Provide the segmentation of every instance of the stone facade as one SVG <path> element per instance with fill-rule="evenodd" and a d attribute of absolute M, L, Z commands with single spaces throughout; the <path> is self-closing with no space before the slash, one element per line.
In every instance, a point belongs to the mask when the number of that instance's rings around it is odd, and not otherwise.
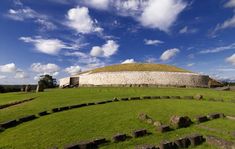
<path fill-rule="evenodd" d="M 201 75 L 193 73 L 168 72 L 146 71 L 125 71 L 121 72 L 109 72 L 91 73 L 83 74 L 76 77 L 79 77 L 79 86 L 115 86 L 134 85 L 132 86 L 139 85 L 146 85 L 152 86 L 150 85 L 163 86 L 167 86 L 198 87 L 208 87 L 209 76 Z"/>
<path fill-rule="evenodd" d="M 63 87 L 70 85 L 70 77 L 65 77 L 67 78 L 63 78 L 59 80 L 60 85 L 58 86 Z"/>
<path fill-rule="evenodd" d="M 60 87 L 66 87 L 72 85 L 72 86 L 80 84 L 79 83 L 79 77 L 74 77 L 76 76 L 72 77 L 69 77 L 63 78 L 59 80 L 60 84 Z"/>
<path fill-rule="evenodd" d="M 108 72 L 92 73 L 88 73 L 66 78 L 60 79 L 60 87 L 68 86 L 69 85 L 90 86 L 164 86 L 185 87 L 208 87 L 209 76 L 192 73 L 170 72 L 145 71 L 124 71 L 122 72 Z"/>

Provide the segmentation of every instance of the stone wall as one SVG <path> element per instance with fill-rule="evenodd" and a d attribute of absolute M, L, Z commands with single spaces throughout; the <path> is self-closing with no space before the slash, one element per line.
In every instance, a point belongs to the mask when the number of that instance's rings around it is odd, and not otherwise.
<path fill-rule="evenodd" d="M 62 87 L 70 85 L 70 77 L 65 77 L 67 78 L 63 78 L 59 80 L 59 84 L 61 84 L 58 86 Z"/>
<path fill-rule="evenodd" d="M 84 74 L 79 76 L 79 86 L 114 86 L 121 85 L 119 86 L 126 85 L 150 85 L 169 86 L 175 86 L 196 87 L 208 87 L 209 76 L 201 75 L 193 73 L 168 72 L 163 72 L 141 71 L 126 71 L 124 72 L 102 72 L 98 73 Z"/>

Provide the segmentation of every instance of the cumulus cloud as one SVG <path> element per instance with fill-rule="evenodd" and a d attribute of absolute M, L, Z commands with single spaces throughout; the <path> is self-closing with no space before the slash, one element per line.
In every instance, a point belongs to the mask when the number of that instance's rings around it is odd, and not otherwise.
<path fill-rule="evenodd" d="M 10 64 L 0 65 L 0 72 L 3 73 L 9 73 L 11 75 L 15 75 L 14 78 L 19 79 L 27 78 L 29 77 L 27 73 L 20 69 L 16 67 L 17 66 L 13 63 L 8 63 Z M 3 79 L 7 77 L 6 76 L 1 75 L 2 80 Z"/>
<path fill-rule="evenodd" d="M 180 34 L 184 34 L 191 33 L 192 34 L 197 32 L 199 30 L 195 29 L 191 29 L 187 27 L 189 26 L 187 26 L 183 27 L 182 30 L 181 28 L 179 32 Z"/>
<path fill-rule="evenodd" d="M 145 44 L 148 45 L 158 45 L 164 43 L 163 41 L 158 40 L 144 39 Z"/>
<path fill-rule="evenodd" d="M 65 70 L 64 71 L 71 75 L 76 75 L 81 72 L 81 70 L 80 66 L 72 66 L 65 68 Z"/>
<path fill-rule="evenodd" d="M 134 59 L 128 59 L 124 60 L 121 64 L 125 64 L 136 63 Z"/>
<path fill-rule="evenodd" d="M 230 0 L 223 6 L 230 8 L 231 8 L 235 7 L 235 0 Z"/>
<path fill-rule="evenodd" d="M 166 61 L 169 60 L 175 56 L 180 52 L 180 50 L 176 48 L 172 48 L 174 49 L 169 49 L 164 52 L 161 56 L 160 58 L 162 61 Z"/>
<path fill-rule="evenodd" d="M 43 39 L 43 38 L 39 36 L 34 38 L 30 37 L 20 37 L 19 39 L 27 43 L 32 43 L 37 51 L 43 53 L 51 55 L 55 55 L 59 53 L 61 49 L 72 49 L 75 47 L 68 46 L 62 41 L 58 39 Z"/>
<path fill-rule="evenodd" d="M 234 54 L 227 58 L 226 57 L 226 61 L 230 63 L 235 66 L 235 52 Z"/>
<path fill-rule="evenodd" d="M 18 79 L 22 79 L 29 78 L 29 75 L 22 70 L 17 70 L 14 78 Z"/>
<path fill-rule="evenodd" d="M 110 0 L 83 0 L 85 4 L 86 4 L 91 7 L 98 9 L 105 10 L 103 9 L 108 9 L 109 4 Z"/>
<path fill-rule="evenodd" d="M 31 66 L 31 70 L 34 72 L 41 74 L 44 74 L 55 75 L 53 76 L 58 75 L 60 68 L 58 65 L 50 63 L 46 64 L 37 63 L 33 63 Z"/>
<path fill-rule="evenodd" d="M 0 65 L 0 72 L 7 73 L 13 73 L 17 71 L 17 68 L 15 64 L 13 63 L 8 63 L 10 64 Z"/>
<path fill-rule="evenodd" d="M 87 1 L 87 3 L 92 3 L 91 7 L 100 9 L 100 8 L 113 11 L 122 16 L 129 16 L 133 18 L 137 21 L 143 26 L 149 28 L 158 29 L 162 31 L 168 32 L 170 28 L 174 23 L 177 19 L 178 15 L 187 7 L 187 3 L 183 0 L 108 0 L 96 0 L 90 0 L 92 1 Z M 99 3 L 103 5 L 103 7 L 100 7 Z"/>
<path fill-rule="evenodd" d="M 216 47 L 214 48 L 202 50 L 198 53 L 202 54 L 215 53 L 221 52 L 227 50 L 235 49 L 235 43 L 233 43 L 227 46 Z"/>
<path fill-rule="evenodd" d="M 139 19 L 142 25 L 151 28 L 156 28 L 162 31 L 168 32 L 169 30 L 169 29 L 176 20 L 179 14 L 186 8 L 187 4 L 181 0 L 149 0 L 149 2 L 147 6 L 143 11 Z"/>
<path fill-rule="evenodd" d="M 107 43 L 101 46 L 95 46 L 91 49 L 90 54 L 91 56 L 98 57 L 109 57 L 115 54 L 118 50 L 119 46 L 116 42 L 112 40 L 109 40 L 106 42 Z"/>
<path fill-rule="evenodd" d="M 105 66 L 106 64 L 105 60 L 102 61 L 96 57 L 91 56 L 89 52 L 89 54 L 83 52 L 77 51 L 73 52 L 67 52 L 63 55 L 73 57 L 71 60 L 77 65 L 79 65 L 81 69 L 82 70 L 84 71 L 92 69 L 99 67 Z M 74 59 L 74 57 L 76 58 L 78 59 Z"/>
<path fill-rule="evenodd" d="M 78 5 L 78 7 L 70 9 L 67 13 L 67 26 L 68 26 L 75 30 L 79 33 L 86 34 L 94 32 L 102 32 L 103 30 L 102 28 L 97 26 L 97 21 L 93 21 L 89 14 L 89 11 L 87 7 L 79 7 Z"/>

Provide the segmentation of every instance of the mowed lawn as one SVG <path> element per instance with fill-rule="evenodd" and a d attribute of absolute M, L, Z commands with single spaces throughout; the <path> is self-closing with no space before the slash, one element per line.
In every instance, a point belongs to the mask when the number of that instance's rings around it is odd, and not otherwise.
<path fill-rule="evenodd" d="M 148 100 L 126 101 L 114 102 L 102 105 L 97 105 L 75 109 L 63 112 L 51 114 L 6 130 L 0 133 L 0 149 L 6 148 L 27 149 L 36 148 L 41 149 L 50 148 L 57 146 L 61 148 L 68 144 L 103 137 L 110 139 L 114 135 L 118 133 L 124 133 L 131 134 L 133 130 L 138 129 L 145 128 L 154 134 L 145 137 L 136 139 L 131 139 L 122 143 L 111 143 L 100 148 L 134 148 L 135 145 L 142 144 L 158 144 L 162 140 L 172 140 L 192 133 L 211 134 L 218 136 L 231 141 L 235 140 L 235 136 L 230 134 L 235 131 L 235 121 L 224 119 L 220 119 L 207 122 L 200 125 L 209 127 L 213 129 L 209 131 L 197 125 L 193 125 L 189 128 L 179 129 L 168 133 L 162 134 L 156 131 L 156 128 L 140 121 L 137 118 L 139 113 L 146 113 L 154 119 L 166 124 L 168 124 L 169 120 L 172 115 L 186 115 L 193 119 L 198 115 L 205 115 L 216 112 L 221 112 L 227 115 L 235 115 L 235 103 L 227 102 L 196 101 L 194 100 L 170 100 Z M 18 93 L 0 94 L 0 104 L 3 104 L 24 99 L 24 98 L 37 97 L 35 100 L 15 106 L 0 110 L 0 122 L 19 118 L 27 115 L 34 114 L 46 110 L 51 110 L 52 108 L 75 104 L 106 100 L 116 97 L 125 97 L 142 96 L 151 95 L 149 96 L 178 95 L 183 96 L 201 94 L 207 99 L 211 98 L 222 99 L 229 101 L 235 99 L 235 91 L 216 91 L 211 89 L 163 88 L 100 88 L 95 88 L 58 89 L 47 90 L 42 93 Z M 196 148 L 216 148 L 205 144 Z M 214 128 L 219 131 L 212 131 Z"/>

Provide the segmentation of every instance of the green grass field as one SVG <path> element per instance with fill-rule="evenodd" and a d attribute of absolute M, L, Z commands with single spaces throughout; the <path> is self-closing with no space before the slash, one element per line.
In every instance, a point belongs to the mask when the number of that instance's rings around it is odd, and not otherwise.
<path fill-rule="evenodd" d="M 149 115 L 153 118 L 167 124 L 172 115 L 177 115 L 188 116 L 193 119 L 198 115 L 205 115 L 216 112 L 220 112 L 226 115 L 235 115 L 235 103 L 227 102 L 235 99 L 235 91 L 217 91 L 210 89 L 184 88 L 100 88 L 96 88 L 57 89 L 47 90 L 41 93 L 14 93 L 0 94 L 0 105 L 32 97 L 37 97 L 35 100 L 8 108 L 0 110 L 0 123 L 5 121 L 19 118 L 26 115 L 35 114 L 42 111 L 58 107 L 76 104 L 106 100 L 116 97 L 123 97 L 144 96 L 148 95 L 152 96 L 156 95 L 161 96 L 166 95 L 170 96 L 177 95 L 183 96 L 201 94 L 205 97 L 205 101 L 187 100 L 175 100 L 171 99 L 163 100 L 148 100 L 126 101 L 114 102 L 106 104 L 90 106 L 66 111 L 44 116 L 32 121 L 21 124 L 13 128 L 7 129 L 0 133 L 0 149 L 30 149 L 34 148 L 41 149 L 50 148 L 57 146 L 61 148 L 68 144 L 89 140 L 96 138 L 104 137 L 110 139 L 114 135 L 118 133 L 124 133 L 131 134 L 133 130 L 138 129 L 145 128 L 154 134 L 141 138 L 133 139 L 120 143 L 111 143 L 100 147 L 109 149 L 130 148 L 140 144 L 158 144 L 162 140 L 173 140 L 182 136 L 194 133 L 209 134 L 224 138 L 230 141 L 235 141 L 235 137 L 231 133 L 235 131 L 235 122 L 227 119 L 220 119 L 211 121 L 198 125 L 193 125 L 189 127 L 162 134 L 157 131 L 154 127 L 138 120 L 138 114 L 145 113 Z M 213 149 L 217 147 L 204 144 L 195 148 L 202 149 Z M 213 102 L 206 100 L 211 98 L 224 99 L 226 102 Z M 203 129 L 200 125 L 216 129 L 217 131 Z"/>

